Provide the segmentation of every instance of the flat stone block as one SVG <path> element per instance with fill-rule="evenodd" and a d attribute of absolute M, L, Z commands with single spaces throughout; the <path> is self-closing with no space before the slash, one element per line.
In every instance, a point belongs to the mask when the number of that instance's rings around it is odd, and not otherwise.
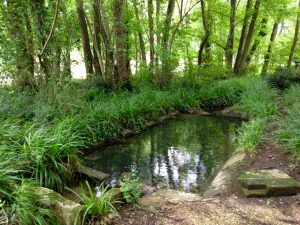
<path fill-rule="evenodd" d="M 243 172 L 238 178 L 237 180 L 242 189 L 244 193 L 247 197 L 266 197 L 281 196 L 285 196 L 294 195 L 300 192 L 300 183 L 295 180 L 285 173 L 276 169 L 271 170 L 260 170 Z"/>

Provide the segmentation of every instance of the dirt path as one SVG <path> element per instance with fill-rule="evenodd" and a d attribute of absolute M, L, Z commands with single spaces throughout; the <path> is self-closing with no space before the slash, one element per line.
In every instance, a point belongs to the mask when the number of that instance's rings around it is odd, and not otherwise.
<path fill-rule="evenodd" d="M 178 225 L 233 225 L 237 224 L 258 225 L 263 224 L 267 225 L 283 224 L 300 225 L 300 195 L 288 197 L 268 198 L 246 198 L 240 194 L 239 190 L 234 184 L 226 195 L 215 198 L 204 198 L 200 201 L 187 203 L 171 204 L 169 203 L 150 210 L 132 208 L 125 208 L 121 213 L 122 221 L 115 221 L 115 224 L 151 225 Z M 278 147 L 267 141 L 259 147 L 255 156 L 248 156 L 247 160 L 252 162 L 246 169 L 279 169 L 287 173 L 300 182 L 300 167 L 293 161 L 291 156 Z"/>

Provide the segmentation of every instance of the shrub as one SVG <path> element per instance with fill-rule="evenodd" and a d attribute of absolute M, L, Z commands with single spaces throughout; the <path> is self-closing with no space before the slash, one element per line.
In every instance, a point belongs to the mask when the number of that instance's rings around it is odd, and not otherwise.
<path fill-rule="evenodd" d="M 120 189 L 123 194 L 124 198 L 127 203 L 130 203 L 134 201 L 141 196 L 142 192 L 142 188 L 141 190 L 142 185 L 139 181 L 139 178 L 134 176 L 127 177 L 124 179 L 120 181 Z"/>
<path fill-rule="evenodd" d="M 282 68 L 278 68 L 275 72 L 275 73 L 270 76 L 267 80 L 269 84 L 281 90 L 283 90 L 289 87 L 293 84 L 300 84 L 300 72 L 294 69 Z"/>

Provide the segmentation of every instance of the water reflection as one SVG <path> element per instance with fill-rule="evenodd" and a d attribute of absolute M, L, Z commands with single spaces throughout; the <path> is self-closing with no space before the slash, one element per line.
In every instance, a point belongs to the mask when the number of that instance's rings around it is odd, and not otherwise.
<path fill-rule="evenodd" d="M 87 162 L 89 166 L 105 172 L 111 174 L 111 184 L 115 185 L 119 177 L 122 172 L 137 172 L 139 176 L 142 180 L 150 185 L 177 189 L 189 192 L 197 192 L 205 190 L 208 184 L 215 175 L 217 171 L 226 161 L 233 149 L 233 141 L 236 127 L 239 123 L 235 121 L 231 121 L 218 117 L 207 117 L 199 116 L 185 115 L 168 121 L 163 124 L 150 129 L 127 140 L 123 143 L 106 147 L 100 151 L 92 154 L 88 157 L 96 159 Z"/>

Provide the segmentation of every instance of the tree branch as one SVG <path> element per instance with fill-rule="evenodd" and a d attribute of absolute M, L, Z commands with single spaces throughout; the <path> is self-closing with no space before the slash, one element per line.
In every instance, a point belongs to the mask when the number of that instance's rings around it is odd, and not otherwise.
<path fill-rule="evenodd" d="M 56 5 L 55 14 L 52 25 L 49 35 L 43 47 L 41 52 L 38 54 L 39 58 L 43 58 L 42 57 L 46 49 L 53 34 L 55 29 L 56 24 L 58 19 L 60 4 L 60 0 L 57 0 Z"/>

